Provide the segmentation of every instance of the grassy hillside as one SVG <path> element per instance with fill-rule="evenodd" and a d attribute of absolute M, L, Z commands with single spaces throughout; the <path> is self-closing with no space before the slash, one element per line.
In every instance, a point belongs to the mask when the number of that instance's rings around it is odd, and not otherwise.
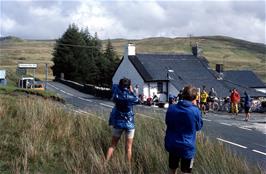
<path fill-rule="evenodd" d="M 51 61 L 52 57 L 53 46 L 55 42 L 53 41 L 31 41 L 27 40 L 15 39 L 12 36 L 11 39 L 8 39 L 0 41 L 0 69 L 7 69 L 7 74 L 14 82 L 14 78 L 16 78 L 15 71 L 16 73 L 17 64 L 20 63 L 29 63 L 38 64 L 38 67 L 36 71 L 36 77 L 40 79 L 44 79 L 45 77 L 45 63 L 48 63 L 49 67 L 53 66 L 53 62 Z M 52 72 L 50 68 L 49 74 L 49 79 L 53 79 Z M 29 70 L 28 73 L 32 75 L 33 75 L 33 70 Z"/>
<path fill-rule="evenodd" d="M 224 63 L 225 67 L 225 70 L 235 69 L 234 70 L 246 69 L 255 71 L 266 83 L 266 45 L 255 43 L 228 37 L 214 36 L 212 37 L 192 37 L 191 39 L 187 38 L 165 38 L 161 37 L 153 38 L 149 38 L 138 40 L 129 40 L 136 44 L 136 49 L 137 53 L 190 53 L 190 43 L 198 43 L 201 50 L 201 54 L 207 58 L 212 68 L 214 68 L 216 63 Z M 38 63 L 39 67 L 40 67 L 37 72 L 37 77 L 44 78 L 44 63 L 49 63 L 50 67 L 52 64 L 52 60 L 51 62 L 54 41 L 35 41 L 16 39 L 8 39 L 0 42 L 0 66 L 14 71 L 17 63 Z M 120 56 L 123 55 L 124 47 L 129 41 L 122 39 L 114 39 L 112 42 L 115 49 Z M 53 78 L 51 72 L 50 70 L 50 78 Z M 103 41 L 103 45 L 105 45 L 107 41 Z"/>
<path fill-rule="evenodd" d="M 114 154 L 113 158 L 107 163 L 105 163 L 104 157 L 111 140 L 111 129 L 108 127 L 106 118 L 109 113 L 97 110 L 98 114 L 91 111 L 90 115 L 82 115 L 72 112 L 66 111 L 60 103 L 31 96 L 26 97 L 22 96 L 12 96 L 0 94 L 0 173 L 72 173 L 113 173 L 117 174 L 121 173 L 129 173 L 129 169 L 125 161 L 124 144 L 124 138 L 123 138 Z M 158 119 L 152 119 L 141 117 L 137 114 L 136 119 L 137 128 L 133 148 L 132 173 L 142 174 L 143 173 L 167 173 L 167 154 L 164 148 L 164 142 L 165 126 L 162 120 Z M 242 159 L 236 156 L 220 143 L 211 141 L 200 133 L 197 142 L 198 149 L 194 165 L 193 173 L 198 174 L 220 173 L 225 174 L 232 174 L 247 173 L 258 174 L 262 173 L 258 167 L 249 165 Z M 104 119 L 96 118 L 99 116 Z"/>

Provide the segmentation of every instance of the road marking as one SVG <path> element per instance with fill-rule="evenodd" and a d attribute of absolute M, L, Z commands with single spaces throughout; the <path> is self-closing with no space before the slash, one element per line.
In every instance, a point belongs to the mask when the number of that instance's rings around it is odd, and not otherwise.
<path fill-rule="evenodd" d="M 102 103 L 98 103 L 101 105 L 106 107 L 113 108 L 113 106 L 106 104 Z"/>
<path fill-rule="evenodd" d="M 239 147 L 247 149 L 246 148 L 248 147 L 244 146 L 243 146 L 239 144 L 228 141 L 220 138 L 217 138 L 217 140 L 231 144 Z"/>
<path fill-rule="evenodd" d="M 136 114 L 141 116 L 144 117 L 152 119 L 157 119 L 155 118 L 144 114 L 136 113 Z"/>
<path fill-rule="evenodd" d="M 230 124 L 226 123 L 223 122 L 219 124 L 230 126 L 233 126 Z"/>
<path fill-rule="evenodd" d="M 91 100 L 80 97 L 77 97 L 81 100 L 83 100 L 89 102 L 94 102 Z"/>
<path fill-rule="evenodd" d="M 201 119 L 205 121 L 211 122 L 212 120 L 207 119 L 203 118 Z"/>
<path fill-rule="evenodd" d="M 266 153 L 264 152 L 263 152 L 256 150 L 252 150 L 252 151 L 266 156 Z"/>
<path fill-rule="evenodd" d="M 58 90 L 64 93 L 67 93 L 63 90 Z"/>
<path fill-rule="evenodd" d="M 66 94 L 70 96 L 75 96 L 73 94 L 66 92 Z"/>
<path fill-rule="evenodd" d="M 59 88 L 58 88 L 53 85 L 49 83 L 46 83 L 51 86 L 57 90 L 59 90 Z"/>
<path fill-rule="evenodd" d="M 250 131 L 251 131 L 253 130 L 248 128 L 242 127 L 238 127 L 238 128 Z"/>
<path fill-rule="evenodd" d="M 80 110 L 82 111 L 76 110 L 72 110 L 75 112 L 80 114 L 84 114 L 89 115 L 102 120 L 106 121 L 106 120 L 100 117 L 88 112 L 84 111 Z"/>

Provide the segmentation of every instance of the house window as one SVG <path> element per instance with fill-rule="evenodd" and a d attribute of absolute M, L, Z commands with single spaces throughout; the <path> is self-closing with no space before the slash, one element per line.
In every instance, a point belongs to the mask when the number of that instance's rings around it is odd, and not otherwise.
<path fill-rule="evenodd" d="M 157 85 L 158 93 L 163 93 L 163 82 L 157 82 Z"/>

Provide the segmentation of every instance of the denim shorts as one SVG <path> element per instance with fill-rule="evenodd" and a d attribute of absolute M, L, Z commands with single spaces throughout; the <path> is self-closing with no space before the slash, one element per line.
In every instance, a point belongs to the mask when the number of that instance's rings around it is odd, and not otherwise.
<path fill-rule="evenodd" d="M 125 132 L 126 138 L 128 138 L 133 139 L 134 137 L 135 129 L 125 130 L 127 129 L 119 129 L 113 128 L 112 130 L 112 134 L 115 138 L 116 137 L 120 138 L 123 132 Z"/>

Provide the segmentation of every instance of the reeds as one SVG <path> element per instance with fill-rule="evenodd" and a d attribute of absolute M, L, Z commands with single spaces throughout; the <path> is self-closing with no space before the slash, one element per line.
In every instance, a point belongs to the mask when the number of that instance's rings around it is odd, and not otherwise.
<path fill-rule="evenodd" d="M 163 120 L 146 118 L 136 115 L 136 131 L 133 148 L 133 156 L 131 169 L 125 159 L 124 143 L 125 143 L 124 137 L 122 137 L 112 159 L 107 163 L 104 157 L 111 140 L 111 132 L 107 121 L 84 114 L 78 114 L 65 109 L 60 103 L 49 100 L 45 100 L 39 97 L 32 97 L 0 95 L 0 173 L 98 173 L 157 173 L 167 173 L 168 163 L 168 155 L 164 148 L 164 141 L 165 127 Z M 233 154 L 222 145 L 217 142 L 211 142 L 199 132 L 197 144 L 198 148 L 193 173 L 219 173 L 223 174 L 240 173 L 262 173 L 258 167 L 250 166 L 244 161 Z M 107 117 L 109 113 L 105 111 L 98 111 Z"/>

